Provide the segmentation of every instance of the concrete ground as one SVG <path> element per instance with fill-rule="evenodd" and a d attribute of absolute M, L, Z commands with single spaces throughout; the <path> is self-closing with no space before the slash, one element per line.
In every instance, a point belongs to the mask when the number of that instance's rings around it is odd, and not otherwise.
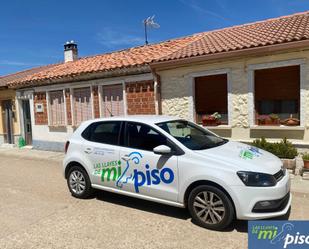
<path fill-rule="evenodd" d="M 81 200 L 75 199 L 70 195 L 62 175 L 61 158 L 64 156 L 60 153 L 37 152 L 32 150 L 17 152 L 0 149 L 0 244 L 0 248 L 72 248 L 76 249 L 81 248 L 193 248 L 247 248 L 247 223 L 243 221 L 237 221 L 230 228 L 223 232 L 210 231 L 199 227 L 192 223 L 187 211 L 185 210 L 104 192 L 98 192 L 93 199 Z M 293 199 L 290 219 L 309 219 L 309 214 L 306 210 L 309 205 L 309 199 L 304 192 L 297 192 Z M 309 189 L 307 185 L 299 185 L 303 187 Z M 302 184 L 309 184 L 309 180 Z"/>

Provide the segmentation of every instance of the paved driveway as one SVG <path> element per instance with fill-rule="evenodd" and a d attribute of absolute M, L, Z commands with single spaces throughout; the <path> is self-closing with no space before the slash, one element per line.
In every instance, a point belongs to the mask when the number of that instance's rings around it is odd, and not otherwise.
<path fill-rule="evenodd" d="M 100 191 L 94 198 L 86 200 L 80 200 L 72 198 L 69 193 L 62 175 L 61 164 L 55 161 L 33 160 L 0 156 L 0 248 L 75 248 L 148 248 L 247 248 L 246 222 L 237 222 L 234 227 L 224 232 L 209 231 L 193 224 L 186 210 L 171 207 Z M 293 207 L 291 215 L 291 219 L 309 219 L 309 214 L 304 212 L 309 205 L 309 198 L 295 197 L 293 201 Z"/>

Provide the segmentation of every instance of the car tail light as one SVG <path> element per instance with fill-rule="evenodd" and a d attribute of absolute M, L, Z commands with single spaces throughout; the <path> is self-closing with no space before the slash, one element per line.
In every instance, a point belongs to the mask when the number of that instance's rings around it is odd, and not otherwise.
<path fill-rule="evenodd" d="M 65 145 L 65 150 L 64 148 L 65 154 L 66 154 L 69 147 L 70 143 L 68 140 Z"/>

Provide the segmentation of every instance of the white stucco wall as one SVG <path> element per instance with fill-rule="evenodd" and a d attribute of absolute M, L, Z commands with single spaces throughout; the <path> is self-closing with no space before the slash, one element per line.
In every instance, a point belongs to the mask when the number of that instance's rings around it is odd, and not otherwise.
<path fill-rule="evenodd" d="M 205 73 L 206 74 L 222 70 L 228 71 L 229 82 L 230 86 L 229 99 L 229 118 L 230 122 L 228 127 L 220 127 L 221 130 L 226 129 L 230 129 L 231 137 L 237 140 L 249 141 L 253 139 L 261 132 L 261 136 L 271 137 L 272 132 L 275 139 L 286 136 L 298 143 L 309 143 L 309 108 L 307 107 L 309 103 L 309 47 L 308 50 L 288 52 L 266 56 L 252 57 L 223 61 L 193 65 L 158 71 L 161 79 L 162 113 L 168 115 L 179 116 L 185 118 L 194 119 L 194 92 L 192 84 L 192 78 L 196 75 Z M 303 122 L 300 127 L 277 127 L 276 132 L 264 130 L 258 131 L 251 120 L 254 106 L 253 101 L 250 97 L 250 79 L 252 71 L 255 65 L 263 66 L 264 65 L 273 67 L 282 66 L 289 63 L 300 63 L 301 69 L 301 118 Z M 219 127 L 213 129 L 219 131 Z M 255 96 L 253 92 L 251 96 Z M 257 130 L 253 131 L 254 127 Z"/>

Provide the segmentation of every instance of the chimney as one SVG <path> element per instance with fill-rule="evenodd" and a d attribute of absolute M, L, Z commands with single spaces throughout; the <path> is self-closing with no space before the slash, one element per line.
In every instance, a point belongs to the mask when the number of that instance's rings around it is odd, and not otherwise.
<path fill-rule="evenodd" d="M 64 61 L 65 63 L 70 61 L 74 61 L 78 59 L 78 52 L 77 45 L 72 39 L 71 41 L 67 41 L 64 45 Z"/>

